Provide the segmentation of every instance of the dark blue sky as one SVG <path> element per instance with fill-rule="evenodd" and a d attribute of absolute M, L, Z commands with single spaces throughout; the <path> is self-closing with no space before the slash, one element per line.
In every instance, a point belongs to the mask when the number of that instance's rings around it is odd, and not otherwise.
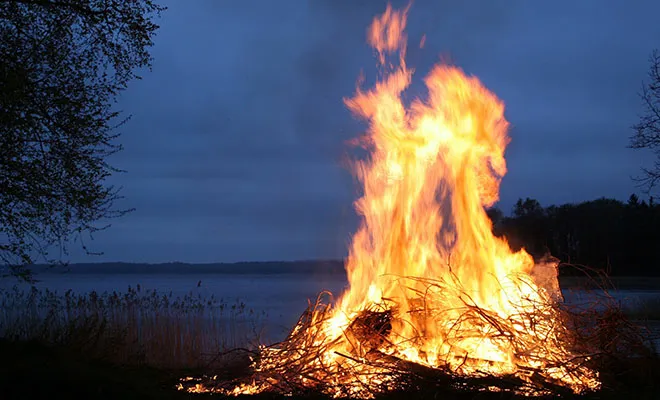
<path fill-rule="evenodd" d="M 113 223 L 113 227 L 96 235 L 92 248 L 106 252 L 102 257 L 83 256 L 73 244 L 72 261 L 201 262 L 342 257 L 357 221 L 351 205 L 358 191 L 349 171 L 341 165 L 347 149 L 345 142 L 365 128 L 346 111 L 341 98 L 352 95 L 361 69 L 370 81 L 376 74 L 374 54 L 365 42 L 365 32 L 373 17 L 384 10 L 386 1 L 319 0 L 253 1 L 168 1 L 155 42 L 153 71 L 129 87 L 118 104 L 134 118 L 121 130 L 125 150 L 111 160 L 114 165 L 129 171 L 113 178 L 113 183 L 123 186 L 126 199 L 120 205 L 137 208 L 135 212 Z M 653 159 L 649 153 L 626 149 L 630 128 L 642 108 L 637 94 L 647 71 L 647 58 L 653 48 L 660 46 L 660 1 L 464 1 L 417 0 L 410 10 L 408 63 L 417 68 L 417 82 L 441 56 L 478 77 L 506 103 L 512 141 L 506 154 L 509 171 L 503 182 L 499 207 L 508 212 L 518 197 L 535 197 L 544 205 L 588 200 L 603 196 L 624 199 L 637 189 L 630 178 Z M 424 50 L 417 46 L 423 34 L 427 34 Z M 423 95 L 417 83 L 410 94 Z"/>

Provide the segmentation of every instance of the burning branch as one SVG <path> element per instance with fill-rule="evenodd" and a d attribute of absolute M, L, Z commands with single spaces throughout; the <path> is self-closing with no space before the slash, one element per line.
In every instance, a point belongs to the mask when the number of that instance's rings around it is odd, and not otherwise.
<path fill-rule="evenodd" d="M 497 201 L 500 181 L 506 172 L 504 151 L 509 141 L 503 103 L 476 79 L 451 66 L 436 65 L 425 79 L 429 97 L 404 104 L 400 95 L 411 84 L 412 74 L 404 62 L 406 11 L 394 11 L 389 6 L 382 16 L 376 17 L 369 31 L 369 42 L 377 51 L 385 74 L 372 90 L 358 89 L 354 97 L 345 101 L 350 110 L 369 121 L 370 127 L 363 140 L 371 156 L 355 165 L 365 193 L 355 204 L 363 220 L 352 242 L 346 265 L 350 287 L 334 304 L 317 299 L 301 317 L 286 340 L 276 346 L 262 348 L 252 367 L 253 373 L 248 381 L 209 381 L 202 389 L 229 394 L 255 393 L 268 391 L 297 395 L 311 391 L 337 396 L 369 398 L 378 393 L 441 386 L 456 391 L 499 391 L 532 394 L 584 392 L 600 387 L 598 375 L 590 364 L 595 347 L 574 345 L 582 339 L 576 333 L 589 335 L 589 329 L 571 330 L 571 315 L 561 307 L 556 260 L 536 263 L 526 251 L 512 252 L 505 240 L 494 236 L 484 208 Z M 390 53 L 399 53 L 393 64 L 385 63 Z"/>

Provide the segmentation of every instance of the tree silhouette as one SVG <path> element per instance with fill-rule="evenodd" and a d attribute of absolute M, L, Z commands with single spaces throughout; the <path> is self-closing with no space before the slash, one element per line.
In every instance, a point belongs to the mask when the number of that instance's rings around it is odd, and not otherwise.
<path fill-rule="evenodd" d="M 149 51 L 154 33 L 159 27 L 152 21 L 165 9 L 149 0 L 0 0 L 0 146 L 0 258 L 11 274 L 30 277 L 26 266 L 39 259 L 55 262 L 61 260 L 69 239 L 104 228 L 102 221 L 128 212 L 114 207 L 119 190 L 105 181 L 116 169 L 107 163 L 107 157 L 121 149 L 114 129 L 127 120 L 113 107 L 116 97 L 136 75 L 138 69 L 150 67 L 152 61 Z M 57 257 L 49 256 L 49 250 L 56 246 L 61 252 Z"/>
<path fill-rule="evenodd" d="M 525 200 L 519 199 L 514 206 L 513 211 L 513 215 L 516 217 L 538 217 L 542 216 L 544 212 L 543 208 L 540 204 L 536 199 L 526 198 Z"/>
<path fill-rule="evenodd" d="M 494 228 L 496 229 L 500 226 L 504 219 L 504 214 L 499 208 L 495 207 L 491 207 L 486 210 L 486 213 L 490 219 L 492 223 Z"/>
<path fill-rule="evenodd" d="M 546 239 L 543 233 L 547 220 L 545 217 L 545 211 L 541 205 L 536 199 L 526 198 L 525 200 L 519 199 L 515 204 L 512 210 L 512 218 L 505 219 L 500 230 L 495 234 L 505 234 L 509 239 L 511 246 L 515 249 L 524 248 L 535 256 L 541 257 L 547 253 L 547 248 Z"/>
<path fill-rule="evenodd" d="M 580 264 L 603 270 L 614 275 L 660 276 L 660 252 L 657 247 L 660 237 L 660 206 L 649 198 L 648 203 L 633 194 L 626 203 L 613 199 L 602 198 L 577 204 L 554 205 L 544 208 L 534 199 L 518 200 L 513 208 L 511 216 L 506 218 L 498 225 L 494 224 L 494 234 L 506 237 L 512 249 L 524 248 L 538 259 L 549 253 L 558 258 L 565 264 Z M 499 218 L 496 213 L 489 213 L 490 218 Z M 563 269 L 564 274 L 571 269 Z"/>
<path fill-rule="evenodd" d="M 634 207 L 638 206 L 640 205 L 639 198 L 636 194 L 633 193 L 629 198 L 628 203 L 629 206 Z"/>
<path fill-rule="evenodd" d="M 646 186 L 649 191 L 659 182 L 660 178 L 660 51 L 654 50 L 649 58 L 650 66 L 648 74 L 648 80 L 643 86 L 640 96 L 643 102 L 643 106 L 644 110 L 638 123 L 633 126 L 634 132 L 630 139 L 630 147 L 637 149 L 643 148 L 652 150 L 656 156 L 655 165 L 651 168 L 642 168 L 643 176 L 637 179 Z"/>

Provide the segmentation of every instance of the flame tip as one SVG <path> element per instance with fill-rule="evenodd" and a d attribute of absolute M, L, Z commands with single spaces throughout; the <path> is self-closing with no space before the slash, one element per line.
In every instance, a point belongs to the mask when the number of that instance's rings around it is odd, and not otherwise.
<path fill-rule="evenodd" d="M 363 186 L 362 196 L 354 204 L 362 222 L 352 239 L 346 264 L 349 286 L 333 306 L 322 304 L 320 295 L 293 329 L 283 348 L 264 348 L 254 371 L 289 371 L 292 364 L 313 372 L 293 378 L 306 387 L 322 382 L 332 396 L 373 397 L 372 386 L 384 389 L 395 385 L 395 376 L 385 364 L 442 370 L 473 377 L 514 375 L 533 385 L 532 375 L 578 392 L 599 387 L 598 373 L 573 361 L 576 357 L 568 347 L 561 313 L 556 306 L 561 297 L 557 277 L 557 264 L 542 262 L 537 264 L 524 249 L 513 253 L 505 239 L 494 236 L 485 208 L 498 202 L 500 181 L 507 171 L 504 153 L 509 142 L 503 102 L 477 78 L 449 63 L 435 65 L 424 79 L 428 93 L 426 99 L 415 99 L 407 106 L 401 96 L 409 86 L 414 72 L 405 65 L 406 39 L 405 29 L 412 0 L 403 10 L 395 10 L 389 3 L 384 13 L 374 18 L 367 31 L 367 40 L 376 52 L 383 73 L 374 87 L 364 90 L 358 84 L 354 96 L 343 100 L 349 111 L 369 122 L 369 131 L 349 143 L 365 146 L 371 155 L 354 163 L 356 176 Z M 232 394 L 256 393 L 281 383 L 272 376 L 233 388 Z M 400 58 L 386 68 L 386 56 L 398 52 Z M 520 392 L 533 392 L 523 385 Z M 357 82 L 365 83 L 362 73 Z M 504 390 L 496 387 L 481 389 Z"/>

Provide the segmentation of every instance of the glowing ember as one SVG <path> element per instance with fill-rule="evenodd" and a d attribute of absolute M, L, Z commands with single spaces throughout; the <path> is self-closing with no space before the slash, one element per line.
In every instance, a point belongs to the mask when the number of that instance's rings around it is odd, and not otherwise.
<path fill-rule="evenodd" d="M 303 316 L 286 341 L 276 348 L 263 348 L 259 359 L 255 361 L 253 380 L 222 392 L 236 394 L 273 390 L 292 393 L 295 387 L 308 387 L 336 396 L 370 397 L 376 392 L 396 388 L 405 371 L 476 379 L 485 377 L 516 378 L 518 392 L 535 392 L 562 387 L 578 392 L 599 387 L 597 374 L 582 364 L 585 360 L 568 347 L 571 336 L 556 305 L 560 295 L 554 262 L 535 265 L 533 258 L 523 250 L 513 253 L 505 240 L 494 236 L 485 209 L 498 200 L 499 183 L 506 170 L 504 153 L 508 140 L 503 103 L 474 77 L 468 77 L 458 68 L 437 64 L 424 80 L 429 92 L 427 100 L 414 100 L 407 108 L 400 97 L 411 82 L 412 72 L 404 62 L 406 11 L 388 9 L 374 20 L 368 32 L 368 41 L 376 50 L 384 74 L 372 90 L 358 90 L 354 97 L 345 101 L 350 110 L 371 123 L 368 132 L 360 141 L 370 152 L 369 159 L 356 164 L 356 173 L 364 187 L 364 195 L 355 203 L 363 222 L 353 239 L 346 265 L 350 287 L 332 307 L 318 303 Z M 388 63 L 388 55 L 399 53 L 394 65 Z M 194 391 L 206 390 L 198 384 Z"/>

